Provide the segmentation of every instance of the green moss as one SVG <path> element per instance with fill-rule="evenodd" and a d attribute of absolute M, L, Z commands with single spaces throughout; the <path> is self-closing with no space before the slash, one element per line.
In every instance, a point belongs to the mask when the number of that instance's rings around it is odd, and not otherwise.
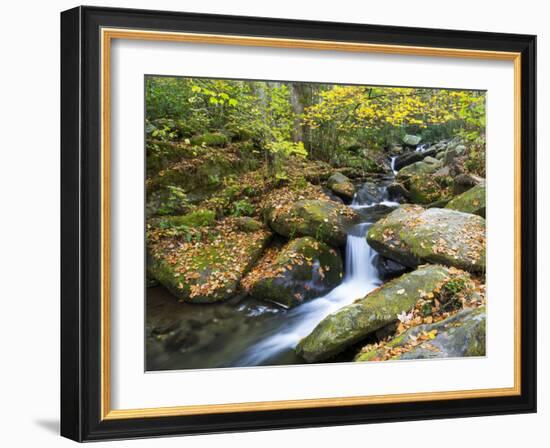
<path fill-rule="evenodd" d="M 444 280 L 450 275 L 448 269 L 442 266 L 434 265 L 427 265 L 410 273 L 406 274 L 387 283 L 363 298 L 327 317 L 317 325 L 310 335 L 300 341 L 296 349 L 297 353 L 310 363 L 330 358 L 351 345 L 363 339 L 370 334 L 397 320 L 397 314 L 410 311 L 421 297 L 420 290 L 428 293 L 434 290 Z"/>
<path fill-rule="evenodd" d="M 228 138 L 224 134 L 220 133 L 207 133 L 201 135 L 195 136 L 191 138 L 191 144 L 200 146 L 205 145 L 205 146 L 222 147 L 226 146 L 228 142 Z"/>
<path fill-rule="evenodd" d="M 250 294 L 256 298 L 273 302 L 286 307 L 292 307 L 312 298 L 322 295 L 339 283 L 343 272 L 343 264 L 339 254 L 328 246 L 310 237 L 303 237 L 291 241 L 282 248 L 273 261 L 262 267 L 264 275 L 257 276 L 250 288 Z"/>
<path fill-rule="evenodd" d="M 485 220 L 479 216 L 457 212 L 452 210 L 433 208 L 425 210 L 417 206 L 404 205 L 391 213 L 370 228 L 367 238 L 369 244 L 378 252 L 384 256 L 395 260 L 409 267 L 414 267 L 424 262 L 437 263 L 455 267 L 469 271 L 480 272 L 485 271 Z"/>
<path fill-rule="evenodd" d="M 345 244 L 347 235 L 346 232 L 348 227 L 358 219 L 358 216 L 352 213 L 342 204 L 337 203 L 333 201 L 321 200 L 300 200 L 293 204 L 288 212 L 278 213 L 274 209 L 268 208 L 265 211 L 266 220 L 273 229 L 279 234 L 288 238 L 304 236 L 311 236 L 318 240 L 328 244 L 334 247 L 339 247 Z"/>
<path fill-rule="evenodd" d="M 214 228 L 210 228 L 208 232 L 203 232 L 204 238 L 196 243 L 183 243 L 179 236 L 162 237 L 160 244 L 157 239 L 148 240 L 148 274 L 160 282 L 180 300 L 195 303 L 211 303 L 229 298 L 236 292 L 240 279 L 251 268 L 263 251 L 272 234 L 262 229 L 256 232 L 248 233 L 239 231 L 230 220 Z M 226 231 L 227 227 L 231 227 L 231 231 Z"/>
<path fill-rule="evenodd" d="M 378 349 L 374 349 L 367 352 L 360 353 L 355 357 L 354 361 L 361 362 L 370 361 L 382 355 L 384 350 Z M 406 336 L 408 339 L 408 333 L 402 333 L 387 343 L 385 347 L 389 348 L 393 348 L 400 345 L 404 343 Z"/>
<path fill-rule="evenodd" d="M 237 218 L 236 219 L 236 224 L 239 229 L 246 232 L 254 232 L 259 230 L 263 228 L 263 224 L 260 222 L 250 217 L 239 217 Z"/>
<path fill-rule="evenodd" d="M 180 216 L 171 216 L 162 218 L 158 220 L 158 226 L 161 228 L 194 227 L 200 227 L 212 225 L 215 221 L 215 214 L 213 211 L 204 209 L 199 209 L 188 214 Z"/>
<path fill-rule="evenodd" d="M 486 355 L 486 311 L 484 306 L 474 309 L 465 309 L 441 321 L 431 324 L 426 324 L 413 327 L 385 344 L 383 348 L 376 349 L 356 355 L 355 361 L 371 361 L 377 358 L 385 356 L 392 348 L 401 347 L 406 350 L 390 358 L 394 360 L 405 359 L 440 358 L 480 356 Z M 420 342 L 413 346 L 408 345 L 412 337 L 415 341 L 420 334 L 432 332 L 435 337 L 424 342 Z"/>
<path fill-rule="evenodd" d="M 480 184 L 468 190 L 450 201 L 446 206 L 446 208 L 468 213 L 476 214 L 485 218 L 486 204 L 486 189 L 484 184 Z"/>

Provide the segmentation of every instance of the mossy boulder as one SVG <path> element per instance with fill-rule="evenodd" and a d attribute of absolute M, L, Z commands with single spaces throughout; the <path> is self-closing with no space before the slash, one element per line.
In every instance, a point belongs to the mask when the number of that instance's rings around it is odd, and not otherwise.
<path fill-rule="evenodd" d="M 432 292 L 448 279 L 452 275 L 448 268 L 438 265 L 425 265 L 414 271 L 403 275 L 385 284 L 364 297 L 328 316 L 318 324 L 308 336 L 301 340 L 296 349 L 297 354 L 309 362 L 314 362 L 328 359 L 336 355 L 352 345 L 362 340 L 370 334 L 396 321 L 399 313 L 410 311 L 424 294 Z"/>
<path fill-rule="evenodd" d="M 269 206 L 264 210 L 264 215 L 269 226 L 278 234 L 288 238 L 304 236 L 309 236 L 335 247 L 345 246 L 348 228 L 354 223 L 358 221 L 359 217 L 354 211 L 340 203 L 328 200 L 322 200 L 304 199 L 296 202 L 286 207 L 279 207 Z"/>
<path fill-rule="evenodd" d="M 413 163 L 399 170 L 399 171 L 396 177 L 398 181 L 406 180 L 407 176 L 418 175 L 422 175 L 431 174 L 437 171 L 441 166 L 442 168 L 443 164 L 440 160 L 430 158 L 427 162 L 421 160 Z M 422 154 L 424 159 L 424 153 L 416 153 L 418 154 Z M 436 160 L 436 162 L 432 161 Z"/>
<path fill-rule="evenodd" d="M 394 169 L 399 171 L 412 164 L 417 163 L 429 156 L 435 156 L 439 150 L 434 148 L 433 149 L 429 149 L 423 152 L 418 151 L 408 152 L 398 156 L 394 162 Z"/>
<path fill-rule="evenodd" d="M 404 202 L 409 196 L 409 192 L 401 183 L 397 182 L 393 182 L 387 186 L 387 190 L 391 200 L 400 202 Z"/>
<path fill-rule="evenodd" d="M 193 228 L 211 225 L 215 222 L 215 212 L 207 209 L 197 209 L 187 214 L 174 216 L 166 216 L 158 218 L 149 219 L 149 224 L 163 229 L 178 228 Z"/>
<path fill-rule="evenodd" d="M 464 193 L 474 187 L 481 184 L 485 184 L 485 179 L 470 173 L 458 174 L 453 180 L 453 194 L 458 195 Z"/>
<path fill-rule="evenodd" d="M 485 356 L 486 352 L 486 310 L 484 306 L 477 308 L 467 308 L 437 323 L 421 325 L 411 328 L 388 342 L 383 347 L 360 353 L 356 356 L 355 361 L 359 362 L 385 360 L 446 358 Z M 432 336 L 427 338 L 421 337 L 428 334 Z"/>
<path fill-rule="evenodd" d="M 355 187 L 349 178 L 341 173 L 337 172 L 330 176 L 327 182 L 327 185 L 335 194 L 344 199 L 349 200 L 353 199 L 355 192 Z"/>
<path fill-rule="evenodd" d="M 372 181 L 368 181 L 363 183 L 357 191 L 355 198 L 356 203 L 361 204 L 370 204 L 382 202 L 384 199 L 384 190 L 376 183 Z"/>
<path fill-rule="evenodd" d="M 225 179 L 230 176 L 244 172 L 254 167 L 247 160 L 242 158 L 239 153 L 228 148 L 206 147 L 195 149 L 189 146 L 179 146 L 174 149 L 179 155 L 177 159 L 153 174 L 146 180 L 147 194 L 147 201 L 152 214 L 156 214 L 155 202 L 166 202 L 165 196 L 170 188 L 177 188 L 184 192 L 188 202 L 197 203 L 209 197 L 219 191 Z M 155 199 L 161 197 L 160 201 Z"/>
<path fill-rule="evenodd" d="M 438 263 L 459 268 L 472 272 L 485 272 L 485 257 L 486 247 L 485 220 L 479 216 L 448 209 L 431 208 L 426 210 L 420 206 L 410 205 L 403 205 L 372 226 L 368 231 L 367 240 L 370 246 L 380 254 L 396 261 L 406 266 L 415 267 L 424 263 Z"/>
<path fill-rule="evenodd" d="M 413 135 L 409 134 L 406 134 L 403 138 L 402 140 L 404 144 L 411 147 L 415 147 L 419 144 L 422 139 L 420 136 Z"/>
<path fill-rule="evenodd" d="M 195 136 L 191 138 L 191 145 L 201 145 L 212 147 L 222 147 L 226 146 L 228 142 L 228 137 L 221 133 L 206 133 L 201 135 Z"/>
<path fill-rule="evenodd" d="M 265 226 L 261 222 L 251 217 L 245 217 L 239 217 L 235 218 L 235 222 L 238 228 L 239 229 L 245 232 L 255 232 L 262 229 Z"/>
<path fill-rule="evenodd" d="M 321 296 L 339 284 L 343 275 L 343 264 L 339 252 L 325 244 L 310 237 L 303 237 L 289 241 L 280 251 L 267 251 L 266 254 L 245 278 L 243 282 L 250 295 L 257 299 L 270 301 L 287 308 L 293 307 L 313 298 Z"/>
<path fill-rule="evenodd" d="M 155 227 L 148 229 L 147 238 L 148 259 L 147 268 L 149 276 L 157 280 L 181 301 L 196 303 L 211 303 L 224 300 L 234 295 L 241 279 L 260 257 L 272 235 L 265 226 L 253 232 L 241 230 L 234 219 L 229 218 L 214 225 L 181 231 L 177 228 L 164 229 Z"/>
<path fill-rule="evenodd" d="M 451 199 L 452 195 L 452 188 L 453 181 L 449 174 L 449 170 L 443 166 L 441 161 L 431 157 L 427 157 L 422 161 L 414 163 L 400 170 L 396 176 L 396 180 L 401 183 L 407 192 L 407 197 L 410 202 L 418 204 L 430 204 L 438 201 Z"/>
<path fill-rule="evenodd" d="M 485 218 L 486 208 L 486 189 L 484 184 L 480 184 L 452 199 L 446 206 L 446 208 L 460 211 L 475 214 Z"/>

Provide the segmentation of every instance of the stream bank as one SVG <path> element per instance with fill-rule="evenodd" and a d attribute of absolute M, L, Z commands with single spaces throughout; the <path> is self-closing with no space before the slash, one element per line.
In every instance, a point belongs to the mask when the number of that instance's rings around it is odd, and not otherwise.
<path fill-rule="evenodd" d="M 388 173 L 363 179 L 347 177 L 340 172 L 318 178 L 319 184 L 306 183 L 298 188 L 279 188 L 263 194 L 259 203 L 266 225 L 253 219 L 224 221 L 237 229 L 215 233 L 211 239 L 186 242 L 161 234 L 162 255 L 166 260 L 163 273 L 170 287 L 180 293 L 179 285 L 186 280 L 203 282 L 181 293 L 180 302 L 175 301 L 173 294 L 161 286 L 147 289 L 146 359 L 148 370 L 162 370 L 298 364 L 320 360 L 327 362 L 379 360 L 379 356 L 369 357 L 356 354 L 375 351 L 390 360 L 383 348 L 410 328 L 444 321 L 464 307 L 477 307 L 484 304 L 483 268 L 472 269 L 473 277 L 461 270 L 484 259 L 484 226 L 483 218 L 470 213 L 442 208 L 452 199 L 460 198 L 474 187 L 466 188 L 465 193 L 456 194 L 465 182 L 457 142 L 446 141 L 405 151 L 397 156 L 389 154 L 387 158 Z M 306 237 L 331 246 L 335 254 L 341 251 L 344 270 L 340 284 L 328 292 L 311 298 L 299 297 L 285 308 L 262 297 L 252 297 L 246 280 L 270 276 L 287 280 L 305 260 L 311 267 L 302 283 L 312 285 L 328 272 L 316 259 L 300 259 L 296 253 L 291 254 L 289 264 L 277 265 L 273 257 L 265 257 L 270 249 L 280 254 L 287 243 Z M 220 249 L 230 254 L 250 238 L 251 233 L 261 237 L 263 255 L 251 257 L 234 269 L 235 265 L 217 259 Z M 170 254 L 187 257 L 191 249 L 202 256 L 212 250 L 216 268 L 210 281 L 203 280 L 204 265 L 197 264 L 194 271 L 172 271 L 182 260 Z M 428 287 L 425 283 L 411 282 L 417 267 L 425 262 L 450 266 L 439 270 L 442 274 Z M 226 276 L 232 281 L 217 287 L 225 297 L 206 304 L 193 303 L 193 294 L 200 298 L 207 296 L 202 285 L 219 284 Z M 479 230 L 474 240 L 463 237 L 474 221 Z M 466 264 L 455 263 L 459 249 L 463 251 Z M 420 231 L 427 236 L 418 243 L 411 237 Z M 375 327 L 361 323 L 378 315 Z M 343 316 L 337 322 L 337 333 L 331 321 L 334 315 Z M 440 232 L 435 239 L 434 229 L 449 228 L 453 232 Z M 426 220 L 422 214 L 425 210 L 431 214 L 424 227 L 420 226 Z M 473 179 L 476 189 L 485 184 Z M 227 240 L 234 241 L 229 249 L 224 244 Z M 468 203 L 475 209 L 481 209 L 480 204 Z M 485 196 L 477 194 L 473 200 L 478 201 Z M 380 308 L 392 310 L 379 315 Z M 400 352 L 411 349 L 406 343 Z M 400 207 L 400 203 L 419 205 Z M 475 263 L 469 261 L 476 255 Z M 409 284 L 416 285 L 409 291 Z M 206 228 L 212 225 L 206 220 Z"/>

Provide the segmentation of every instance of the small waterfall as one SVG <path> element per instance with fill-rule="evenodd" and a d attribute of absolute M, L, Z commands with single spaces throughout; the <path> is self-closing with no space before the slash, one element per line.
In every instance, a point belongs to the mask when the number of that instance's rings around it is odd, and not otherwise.
<path fill-rule="evenodd" d="M 416 146 L 415 151 L 416 152 L 420 152 L 422 153 L 426 151 L 428 147 L 428 144 L 420 144 Z"/>
<path fill-rule="evenodd" d="M 308 302 L 289 311 L 286 317 L 286 325 L 251 347 L 236 364 L 240 366 L 260 365 L 282 351 L 294 348 L 301 339 L 309 334 L 322 319 L 341 308 L 364 296 L 382 283 L 377 270 L 373 263 L 376 252 L 366 243 L 366 233 L 371 224 L 367 222 L 356 225 L 351 229 L 347 238 L 346 253 L 346 268 L 345 275 L 341 284 L 324 296 Z"/>
<path fill-rule="evenodd" d="M 395 162 L 397 158 L 397 156 L 392 156 L 391 159 L 390 166 L 393 173 L 395 175 L 397 174 L 397 170 L 395 168 Z"/>
<path fill-rule="evenodd" d="M 390 196 L 388 192 L 387 187 L 382 187 L 381 189 L 382 193 L 381 198 L 376 202 L 371 202 L 363 203 L 358 200 L 358 196 L 356 193 L 355 195 L 350 205 L 349 205 L 351 209 L 358 210 L 367 209 L 380 206 L 393 207 L 398 207 L 400 204 L 397 202 L 390 200 Z"/>

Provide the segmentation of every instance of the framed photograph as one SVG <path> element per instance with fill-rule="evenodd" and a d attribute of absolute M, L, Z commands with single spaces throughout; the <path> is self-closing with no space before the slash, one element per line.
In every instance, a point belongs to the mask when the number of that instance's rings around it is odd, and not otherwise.
<path fill-rule="evenodd" d="M 79 7 L 61 13 L 62 328 L 61 434 L 76 441 L 536 412 L 536 325 L 535 36 L 88 7 Z"/>

